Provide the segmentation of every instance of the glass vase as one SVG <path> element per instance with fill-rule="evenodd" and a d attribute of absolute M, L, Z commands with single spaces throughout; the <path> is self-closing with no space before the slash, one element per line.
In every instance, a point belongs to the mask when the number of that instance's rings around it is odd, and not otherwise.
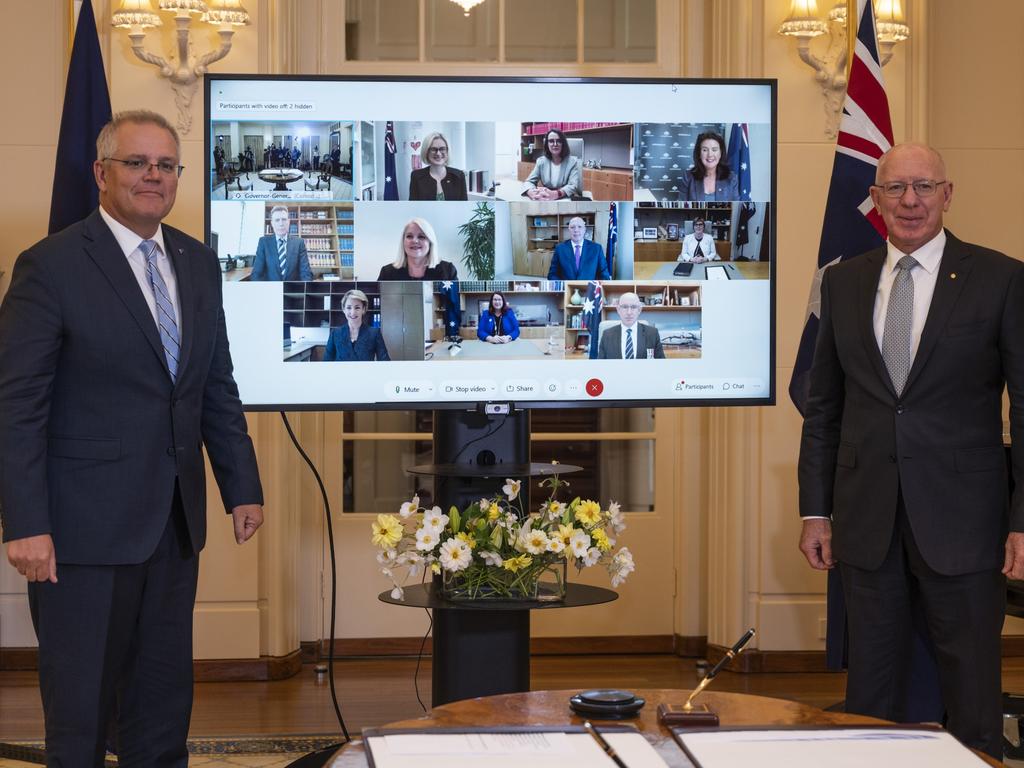
<path fill-rule="evenodd" d="M 514 573 L 500 566 L 493 566 L 475 563 L 465 570 L 457 572 L 442 571 L 441 588 L 441 597 L 450 601 L 495 601 L 556 602 L 564 600 L 566 590 L 567 562 L 563 557 L 553 560 L 538 560 Z"/>

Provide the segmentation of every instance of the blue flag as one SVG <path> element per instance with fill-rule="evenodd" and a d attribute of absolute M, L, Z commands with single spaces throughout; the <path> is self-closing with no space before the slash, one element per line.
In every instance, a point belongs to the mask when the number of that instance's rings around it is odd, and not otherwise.
<path fill-rule="evenodd" d="M 455 340 L 460 338 L 461 314 L 461 308 L 458 282 L 452 281 L 444 281 L 439 284 L 440 292 L 444 295 L 445 301 L 444 313 L 445 327 L 444 334 L 446 340 Z"/>
<path fill-rule="evenodd" d="M 396 175 L 396 144 L 393 125 L 393 121 L 386 122 L 384 168 L 385 182 L 383 194 L 383 199 L 396 201 L 399 199 Z"/>
<path fill-rule="evenodd" d="M 589 281 L 583 305 L 582 317 L 584 325 L 589 331 L 590 342 L 589 347 L 589 359 L 597 359 L 599 350 L 599 340 L 600 324 L 602 317 L 603 294 L 601 284 L 597 281 Z"/>
<path fill-rule="evenodd" d="M 738 179 L 739 199 L 743 201 L 750 201 L 751 179 L 750 153 L 749 146 L 748 129 L 747 124 L 737 124 L 733 123 L 731 128 L 727 152 L 728 163 L 732 172 L 736 174 Z"/>
<path fill-rule="evenodd" d="M 111 118 L 111 107 L 91 2 L 83 2 L 77 23 L 68 73 L 56 158 L 48 232 L 52 234 L 84 218 L 98 207 L 98 194 L 92 166 L 96 158 L 95 142 L 100 130 Z"/>
<path fill-rule="evenodd" d="M 610 204 L 608 236 L 606 255 L 608 273 L 614 276 L 614 264 L 615 252 L 617 244 L 617 206 L 614 202 Z"/>

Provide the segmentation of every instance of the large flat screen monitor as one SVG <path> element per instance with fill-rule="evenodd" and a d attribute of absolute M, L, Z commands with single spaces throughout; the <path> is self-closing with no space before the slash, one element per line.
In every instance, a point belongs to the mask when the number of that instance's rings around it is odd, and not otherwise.
<path fill-rule="evenodd" d="M 493 400 L 529 407 L 617 405 L 746 405 L 774 403 L 776 90 L 774 81 L 550 80 L 422 78 L 304 78 L 218 75 L 206 77 L 207 238 L 221 260 L 227 326 L 241 398 L 248 409 L 460 407 Z"/>

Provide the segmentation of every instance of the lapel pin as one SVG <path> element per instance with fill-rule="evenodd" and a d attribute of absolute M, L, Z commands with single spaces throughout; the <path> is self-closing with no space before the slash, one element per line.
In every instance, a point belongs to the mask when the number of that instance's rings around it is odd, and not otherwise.
<path fill-rule="evenodd" d="M 951 273 L 950 274 L 950 278 L 955 280 L 957 276 L 955 272 Z"/>

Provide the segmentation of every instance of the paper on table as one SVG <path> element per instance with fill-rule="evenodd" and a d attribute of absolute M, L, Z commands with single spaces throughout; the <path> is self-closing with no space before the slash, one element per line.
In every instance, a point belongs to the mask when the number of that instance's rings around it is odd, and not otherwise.
<path fill-rule="evenodd" d="M 475 768 L 485 763 L 489 768 L 522 768 L 527 760 L 530 768 L 597 768 L 615 765 L 588 734 L 576 732 L 570 733 L 550 731 L 490 732 L 456 733 L 438 730 L 437 732 L 376 735 L 367 735 L 365 740 L 375 768 Z M 666 764 L 641 734 L 633 732 L 606 732 L 605 737 L 629 768 L 665 768 Z"/>
<path fill-rule="evenodd" d="M 830 768 L 862 768 L 867 765 L 877 768 L 904 768 L 909 765 L 925 765 L 929 768 L 979 768 L 986 764 L 945 731 L 890 728 L 825 728 L 821 729 L 731 730 L 697 732 L 677 732 L 677 737 L 699 768 L 731 768 L 738 765 L 756 765 L 760 768 L 821 768 L 824 764 Z"/>
<path fill-rule="evenodd" d="M 724 265 L 719 265 L 709 266 L 705 265 L 705 276 L 708 281 L 720 280 L 729 280 L 730 278 Z"/>

